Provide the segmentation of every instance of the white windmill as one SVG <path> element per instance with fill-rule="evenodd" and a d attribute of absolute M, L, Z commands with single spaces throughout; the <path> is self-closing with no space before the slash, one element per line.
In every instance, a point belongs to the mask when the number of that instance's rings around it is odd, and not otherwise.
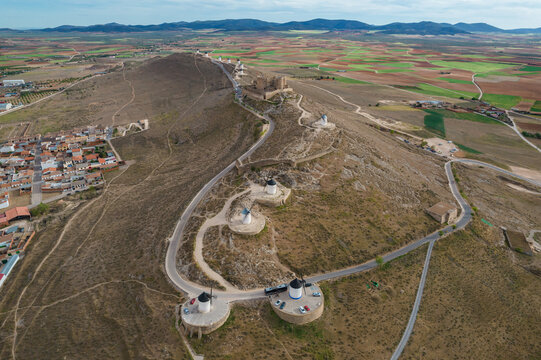
<path fill-rule="evenodd" d="M 266 182 L 265 192 L 269 195 L 275 195 L 277 191 L 277 183 L 271 176 Z"/>
<path fill-rule="evenodd" d="M 251 213 L 251 209 L 246 208 L 245 207 L 241 213 L 242 215 L 242 224 L 247 225 L 251 223 L 252 219 Z"/>

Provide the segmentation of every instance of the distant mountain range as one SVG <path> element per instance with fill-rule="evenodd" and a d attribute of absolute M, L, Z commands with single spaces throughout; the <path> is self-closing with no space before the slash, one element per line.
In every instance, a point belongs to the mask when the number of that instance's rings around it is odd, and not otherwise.
<path fill-rule="evenodd" d="M 359 30 L 372 30 L 387 34 L 437 35 L 450 35 L 474 33 L 501 33 L 518 34 L 541 33 L 541 28 L 505 30 L 483 23 L 460 23 L 454 24 L 425 21 L 414 23 L 404 23 L 396 22 L 385 25 L 371 25 L 363 22 L 352 20 L 339 20 L 317 19 L 306 21 L 295 21 L 283 23 L 268 22 L 255 19 L 228 19 L 222 20 L 164 23 L 156 25 L 126 25 L 115 23 L 110 23 L 101 25 L 81 26 L 64 25 L 59 27 L 33 30 L 48 32 L 102 32 L 106 33 L 158 31 L 171 31 L 187 29 L 197 30 L 204 29 L 216 29 L 224 31 L 276 31 L 299 30 L 321 30 L 336 31 Z"/>

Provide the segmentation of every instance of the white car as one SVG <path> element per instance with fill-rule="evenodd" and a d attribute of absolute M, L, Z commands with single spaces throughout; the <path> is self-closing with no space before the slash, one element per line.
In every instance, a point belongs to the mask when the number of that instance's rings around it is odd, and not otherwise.
<path fill-rule="evenodd" d="M 312 296 L 317 297 L 321 297 L 321 293 L 319 292 L 314 292 L 313 291 Z"/>
<path fill-rule="evenodd" d="M 275 306 L 279 306 L 282 302 L 281 300 L 277 300 L 275 303 Z"/>
<path fill-rule="evenodd" d="M 299 310 L 301 314 L 305 314 L 306 312 L 306 310 L 301 306 L 299 306 Z"/>

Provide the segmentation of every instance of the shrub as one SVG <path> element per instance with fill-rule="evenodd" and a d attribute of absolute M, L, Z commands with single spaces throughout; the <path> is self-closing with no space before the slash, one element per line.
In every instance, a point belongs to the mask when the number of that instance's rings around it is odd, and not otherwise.
<path fill-rule="evenodd" d="M 39 204 L 39 205 L 32 209 L 30 211 L 32 217 L 37 217 L 47 213 L 49 210 L 49 205 L 42 203 Z"/>

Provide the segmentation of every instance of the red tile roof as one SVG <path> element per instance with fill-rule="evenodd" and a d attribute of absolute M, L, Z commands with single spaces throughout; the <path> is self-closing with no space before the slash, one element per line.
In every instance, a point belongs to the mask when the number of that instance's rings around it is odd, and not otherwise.
<path fill-rule="evenodd" d="M 6 219 L 8 222 L 13 219 L 20 216 L 26 216 L 30 217 L 31 216 L 29 211 L 27 207 L 16 207 L 6 211 L 5 214 Z M 0 221 L 2 220 L 1 218 Z"/>

